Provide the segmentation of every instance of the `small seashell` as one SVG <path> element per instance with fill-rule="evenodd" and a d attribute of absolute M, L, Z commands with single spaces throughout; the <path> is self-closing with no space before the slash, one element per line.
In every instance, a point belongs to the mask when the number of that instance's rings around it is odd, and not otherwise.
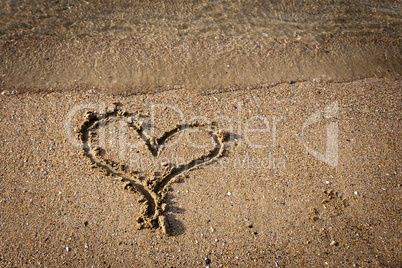
<path fill-rule="evenodd" d="M 168 222 L 166 217 L 161 215 L 161 216 L 158 217 L 158 220 L 159 226 L 161 230 L 164 234 L 168 234 L 167 232 L 168 226 Z"/>

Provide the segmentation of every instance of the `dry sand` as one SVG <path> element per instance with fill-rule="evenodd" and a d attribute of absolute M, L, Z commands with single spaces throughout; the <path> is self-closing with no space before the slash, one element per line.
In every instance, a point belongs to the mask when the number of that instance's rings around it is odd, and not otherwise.
<path fill-rule="evenodd" d="M 83 90 L 0 95 L 0 267 L 60 266 L 141 267 L 185 267 L 189 266 L 230 267 L 236 266 L 285 267 L 319 266 L 330 267 L 401 267 L 401 109 L 401 81 L 375 78 L 339 83 L 311 82 L 283 83 L 276 85 L 228 92 L 204 94 L 177 89 L 151 94 L 127 96 L 113 96 L 93 89 Z M 147 136 L 159 137 L 179 124 L 197 121 L 213 124 L 214 129 L 228 132 L 224 154 L 183 173 L 179 180 L 167 187 L 165 211 L 161 210 L 168 235 L 156 227 L 137 229 L 137 220 L 145 204 L 136 202 L 142 195 L 124 189 L 125 184 L 117 176 L 105 174 L 101 168 L 93 166 L 75 133 L 85 121 L 85 110 L 89 109 L 100 114 L 107 112 L 113 102 L 126 110 L 135 122 L 143 122 Z M 207 154 L 213 144 L 209 138 L 196 133 L 187 140 L 168 139 L 159 157 L 152 155 L 135 130 L 122 121 L 98 126 L 96 140 L 104 151 L 102 157 L 127 166 L 124 172 L 137 171 L 147 177 L 173 163 L 180 165 Z"/>

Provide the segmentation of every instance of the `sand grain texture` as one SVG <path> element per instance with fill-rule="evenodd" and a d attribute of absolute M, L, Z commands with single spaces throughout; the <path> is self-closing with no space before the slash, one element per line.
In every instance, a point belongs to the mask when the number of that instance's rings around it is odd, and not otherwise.
<path fill-rule="evenodd" d="M 191 93 L 183 89 L 128 97 L 107 95 L 91 90 L 45 93 L 27 93 L 0 97 L 0 263 L 2 267 L 25 266 L 139 266 L 247 266 L 334 266 L 397 267 L 401 265 L 401 123 L 401 82 L 373 78 L 342 83 L 305 82 L 206 95 Z M 114 102 L 120 103 L 125 110 L 153 126 L 155 138 L 184 122 L 199 121 L 216 122 L 216 128 L 233 134 L 225 154 L 215 161 L 188 172 L 168 188 L 164 217 L 158 221 L 168 224 L 170 236 L 148 229 L 137 230 L 135 220 L 141 210 L 140 195 L 123 189 L 124 184 L 118 176 L 106 175 L 91 167 L 92 163 L 82 152 L 82 145 L 75 137 L 74 128 L 82 124 L 85 108 L 101 113 Z M 325 153 L 328 126 L 337 126 L 338 156 L 336 167 L 325 163 L 306 151 L 306 146 Z M 160 170 L 168 158 L 181 154 L 180 162 L 203 153 L 203 149 L 186 151 L 186 140 L 166 149 L 166 158 L 143 162 L 142 171 Z M 154 159 L 143 144 L 132 151 L 125 147 L 106 147 L 128 149 L 117 158 L 136 168 L 140 159 Z M 119 144 L 112 129 L 107 128 L 103 141 Z M 318 111 L 322 118 L 303 130 L 306 120 Z M 192 141 L 203 145 L 205 137 L 194 137 Z M 337 111 L 331 117 L 327 107 L 336 107 Z M 137 136 L 127 136 L 127 140 L 135 140 Z"/>

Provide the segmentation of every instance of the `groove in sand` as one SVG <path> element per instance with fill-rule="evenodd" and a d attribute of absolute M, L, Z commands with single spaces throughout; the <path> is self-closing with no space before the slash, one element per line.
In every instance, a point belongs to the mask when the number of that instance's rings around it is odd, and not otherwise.
<path fill-rule="evenodd" d="M 139 193 L 143 198 L 138 201 L 143 203 L 140 216 L 137 218 L 138 228 L 160 228 L 162 232 L 167 233 L 168 229 L 167 222 L 163 212 L 166 206 L 165 199 L 168 187 L 175 179 L 179 175 L 202 165 L 210 163 L 217 158 L 222 156 L 226 147 L 227 133 L 221 130 L 215 130 L 212 126 L 196 122 L 187 124 L 179 124 L 169 131 L 164 132 L 162 136 L 156 139 L 147 135 L 144 131 L 141 122 L 132 120 L 131 114 L 118 109 L 117 108 L 112 111 L 108 111 L 104 114 L 97 114 L 91 111 L 87 111 L 85 115 L 86 119 L 81 125 L 77 132 L 77 137 L 82 143 L 82 147 L 84 154 L 92 163 L 93 167 L 98 167 L 106 173 L 117 177 L 125 183 L 125 189 L 130 191 Z M 187 163 L 165 169 L 160 175 L 153 174 L 149 174 L 144 177 L 140 177 L 137 171 L 129 171 L 125 166 L 103 158 L 100 154 L 101 148 L 93 145 L 90 133 L 97 128 L 102 120 L 107 123 L 110 117 L 114 117 L 125 121 L 129 127 L 133 128 L 138 134 L 154 157 L 157 157 L 163 149 L 164 143 L 171 137 L 178 133 L 187 129 L 196 129 L 207 133 L 214 139 L 215 147 L 206 154 L 191 160 Z"/>

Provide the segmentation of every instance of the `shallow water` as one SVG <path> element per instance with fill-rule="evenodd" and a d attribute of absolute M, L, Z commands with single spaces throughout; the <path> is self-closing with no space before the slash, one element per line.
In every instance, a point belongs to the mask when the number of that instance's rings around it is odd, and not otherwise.
<path fill-rule="evenodd" d="M 124 90 L 161 88 L 165 89 L 175 85 L 206 90 L 213 88 L 255 86 L 290 80 L 320 79 L 347 80 L 370 76 L 399 77 L 402 71 L 400 42 L 401 16 L 401 3 L 397 1 L 328 1 L 324 0 L 308 1 L 162 1 L 68 1 L 10 0 L 0 2 L 0 60 L 1 83 L 3 87 L 36 88 L 41 89 L 70 88 L 83 85 Z"/>
<path fill-rule="evenodd" d="M 364 35 L 379 34 L 390 37 L 398 37 L 400 33 L 401 21 L 401 5 L 399 1 L 369 1 L 365 0 L 351 1 L 329 1 L 325 0 L 311 1 L 204 1 L 82 1 L 72 1 L 11 0 L 0 2 L 0 36 L 8 36 L 16 34 L 27 35 L 34 35 L 55 34 L 66 37 L 87 35 L 94 36 L 109 36 L 145 38 L 155 35 L 162 35 L 174 38 L 230 37 L 237 38 L 298 38 L 319 39 L 328 35 Z"/>

